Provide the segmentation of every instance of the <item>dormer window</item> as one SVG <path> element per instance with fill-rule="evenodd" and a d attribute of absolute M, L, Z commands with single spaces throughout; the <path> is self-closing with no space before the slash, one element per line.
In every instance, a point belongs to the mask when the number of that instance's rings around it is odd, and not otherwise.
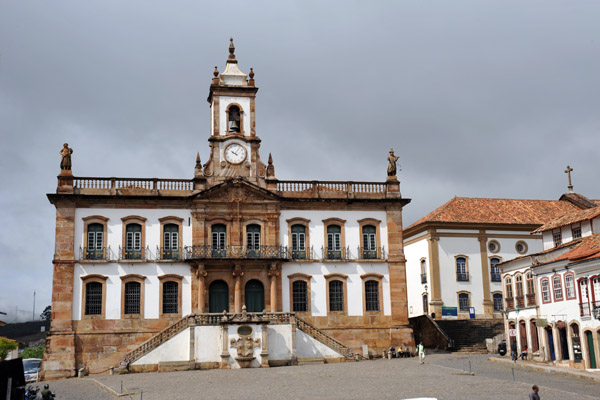
<path fill-rule="evenodd" d="M 579 225 L 575 225 L 577 226 L 572 226 L 572 234 L 573 240 L 575 240 L 581 238 L 581 226 Z"/>
<path fill-rule="evenodd" d="M 559 229 L 553 231 L 553 238 L 554 246 L 556 247 L 560 246 L 562 242 L 562 239 L 561 230 Z"/>
<path fill-rule="evenodd" d="M 231 132 L 236 133 L 240 133 L 241 131 L 241 127 L 240 109 L 238 106 L 232 105 L 233 106 L 229 107 L 228 114 L 228 131 Z"/>

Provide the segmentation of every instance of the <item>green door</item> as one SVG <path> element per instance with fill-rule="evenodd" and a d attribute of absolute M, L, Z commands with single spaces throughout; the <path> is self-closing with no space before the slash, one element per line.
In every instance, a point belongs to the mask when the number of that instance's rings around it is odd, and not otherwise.
<path fill-rule="evenodd" d="M 227 284 L 221 280 L 217 280 L 212 283 L 209 288 L 209 313 L 222 313 L 225 309 L 225 311 L 229 312 L 229 293 Z"/>
<path fill-rule="evenodd" d="M 265 309 L 264 294 L 264 288 L 261 282 L 257 280 L 250 280 L 245 287 L 245 303 L 247 312 L 261 312 Z"/>
<path fill-rule="evenodd" d="M 596 369 L 597 367 L 596 358 L 594 349 L 594 345 L 592 332 L 588 331 L 585 332 L 587 338 L 588 344 L 590 364 L 591 369 Z"/>

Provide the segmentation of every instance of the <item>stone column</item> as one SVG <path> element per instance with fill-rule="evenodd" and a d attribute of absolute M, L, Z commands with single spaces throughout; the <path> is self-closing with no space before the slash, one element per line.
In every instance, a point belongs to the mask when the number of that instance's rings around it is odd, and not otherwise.
<path fill-rule="evenodd" d="M 269 368 L 270 366 L 268 361 L 269 355 L 267 343 L 267 338 L 268 334 L 267 329 L 267 324 L 263 324 L 261 327 L 262 332 L 262 336 L 261 341 L 262 339 L 261 358 L 261 367 L 264 368 Z"/>
<path fill-rule="evenodd" d="M 205 278 L 208 274 L 205 269 L 204 265 L 200 264 L 197 271 L 198 277 L 198 313 L 205 313 L 206 309 L 205 304 L 206 304 L 205 293 Z"/>
<path fill-rule="evenodd" d="M 480 244 L 480 248 L 481 268 L 482 273 L 483 293 L 482 312 L 486 317 L 493 318 L 493 303 L 491 299 L 490 288 L 490 278 L 489 263 L 487 249 L 487 237 L 483 235 L 486 232 L 482 229 L 478 238 Z"/>
<path fill-rule="evenodd" d="M 442 319 L 442 311 L 443 301 L 441 295 L 441 281 L 439 263 L 439 252 L 438 248 L 439 236 L 435 235 L 435 231 L 429 231 L 428 245 L 429 249 L 429 268 L 430 300 L 430 314 L 435 312 L 436 319 Z"/>
<path fill-rule="evenodd" d="M 229 346 L 228 325 L 223 323 L 222 328 L 222 350 L 220 355 L 221 359 L 219 369 L 230 369 L 229 363 L 229 359 L 230 355 L 229 350 Z"/>
<path fill-rule="evenodd" d="M 242 310 L 242 304 L 241 297 L 242 299 L 241 277 L 245 274 L 241 269 L 241 265 L 236 265 L 234 268 L 233 275 L 235 279 L 234 300 L 234 312 L 239 314 Z"/>
<path fill-rule="evenodd" d="M 268 275 L 270 278 L 270 312 L 277 312 L 278 308 L 277 299 L 277 277 L 279 276 L 280 272 L 277 267 L 276 263 L 272 263 Z"/>

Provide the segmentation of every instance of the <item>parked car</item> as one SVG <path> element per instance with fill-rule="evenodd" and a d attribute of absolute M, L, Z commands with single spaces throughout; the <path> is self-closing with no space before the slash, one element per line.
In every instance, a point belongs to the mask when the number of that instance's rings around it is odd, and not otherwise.
<path fill-rule="evenodd" d="M 23 366 L 25 377 L 26 383 L 34 382 L 38 381 L 39 374 L 41 367 L 42 359 L 36 358 L 23 359 Z"/>
<path fill-rule="evenodd" d="M 506 340 L 501 340 L 498 345 L 498 353 L 502 356 L 504 356 L 507 352 L 507 345 Z"/>

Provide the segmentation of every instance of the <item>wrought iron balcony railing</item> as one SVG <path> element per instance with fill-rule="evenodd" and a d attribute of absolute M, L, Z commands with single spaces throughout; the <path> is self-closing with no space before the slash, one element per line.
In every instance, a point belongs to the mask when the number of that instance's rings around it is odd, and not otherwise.
<path fill-rule="evenodd" d="M 349 247 L 347 248 L 331 249 L 322 247 L 323 260 L 348 260 L 350 251 L 349 252 Z"/>
<path fill-rule="evenodd" d="M 469 275 L 466 273 L 457 273 L 457 281 L 469 281 Z"/>
<path fill-rule="evenodd" d="M 386 248 L 382 247 L 367 249 L 363 247 L 358 247 L 358 250 L 357 255 L 358 253 L 360 259 L 370 259 L 385 260 L 386 258 L 386 254 L 385 249 Z"/>
<path fill-rule="evenodd" d="M 184 248 L 184 258 L 187 259 L 289 259 L 287 247 L 283 246 L 268 246 L 250 247 L 242 245 L 231 245 L 218 247 L 208 246 L 188 246 Z"/>
<path fill-rule="evenodd" d="M 103 248 L 99 249 L 92 249 L 84 248 L 80 247 L 79 252 L 79 260 L 100 261 L 111 261 L 111 252 L 110 247 Z"/>
<path fill-rule="evenodd" d="M 491 281 L 494 282 L 501 282 L 501 274 L 497 273 L 492 273 L 491 276 Z"/>
<path fill-rule="evenodd" d="M 427 283 L 427 275 L 426 273 L 422 273 L 421 275 L 420 273 L 421 279 L 421 283 L 423 284 Z"/>
<path fill-rule="evenodd" d="M 293 249 L 289 251 L 292 260 L 311 260 L 315 259 L 314 254 L 314 252 L 312 246 L 310 248 L 298 249 Z"/>
<path fill-rule="evenodd" d="M 164 248 L 157 247 L 157 259 L 166 261 L 170 260 L 174 261 L 183 259 L 183 252 L 181 248 Z"/>
<path fill-rule="evenodd" d="M 137 249 L 124 248 L 124 249 L 120 247 L 119 250 L 119 261 L 124 260 L 134 260 L 139 261 L 146 260 L 147 249 L 143 248 Z"/>
<path fill-rule="evenodd" d="M 579 304 L 580 316 L 585 317 L 591 316 L 590 307 L 589 303 L 587 302 L 583 303 L 581 303 Z"/>

